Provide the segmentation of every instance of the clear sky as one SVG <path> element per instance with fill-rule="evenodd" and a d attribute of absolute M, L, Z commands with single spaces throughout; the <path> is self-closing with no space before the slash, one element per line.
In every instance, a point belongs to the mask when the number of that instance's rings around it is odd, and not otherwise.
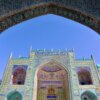
<path fill-rule="evenodd" d="M 90 55 L 93 54 L 96 64 L 100 64 L 100 34 L 99 36 L 96 32 L 89 28 L 83 25 L 71 20 L 67 19 L 63 17 L 50 14 L 42 16 L 38 17 L 37 17 L 14 26 L 5 31 L 1 34 L 0 35 L 0 79 L 2 78 L 3 74 L 11 52 L 13 53 L 13 57 L 15 58 L 19 57 L 19 55 L 26 57 L 29 55 L 30 47 L 31 45 L 33 48 L 34 49 L 65 49 L 70 49 L 74 48 L 75 54 L 76 54 L 76 58 L 81 58 L 85 57 L 86 58 L 90 58 Z"/>

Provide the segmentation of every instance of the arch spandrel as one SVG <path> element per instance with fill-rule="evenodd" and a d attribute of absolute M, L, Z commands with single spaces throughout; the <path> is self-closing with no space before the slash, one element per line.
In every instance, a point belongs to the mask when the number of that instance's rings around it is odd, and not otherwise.
<path fill-rule="evenodd" d="M 10 27 L 21 22 L 38 16 L 50 13 L 62 16 L 66 18 L 68 18 L 74 20 L 87 26 L 91 28 L 99 33 L 100 33 L 100 1 L 98 0 L 38 0 L 24 0 L 24 3 L 23 0 L 1 0 L 0 3 L 0 30 L 1 32 Z"/>

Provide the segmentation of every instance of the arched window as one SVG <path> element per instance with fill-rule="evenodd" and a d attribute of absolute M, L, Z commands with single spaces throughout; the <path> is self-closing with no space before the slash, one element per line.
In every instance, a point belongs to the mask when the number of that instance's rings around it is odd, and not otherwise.
<path fill-rule="evenodd" d="M 11 94 L 7 96 L 7 100 L 22 100 L 22 96 L 19 92 L 15 91 L 17 92 L 9 93 Z"/>
<path fill-rule="evenodd" d="M 16 65 L 16 67 L 15 65 L 13 71 L 12 75 L 13 73 L 12 78 L 12 84 L 17 85 L 23 85 L 25 83 L 26 73 L 26 67 L 24 65 L 20 66 Z"/>
<path fill-rule="evenodd" d="M 84 100 L 97 100 L 97 98 L 95 94 L 89 91 L 85 91 L 81 96 L 81 99 Z"/>
<path fill-rule="evenodd" d="M 77 70 L 79 82 L 80 85 L 89 85 L 93 84 L 92 81 L 90 70 L 90 68 L 89 67 L 83 68 L 79 67 Z"/>

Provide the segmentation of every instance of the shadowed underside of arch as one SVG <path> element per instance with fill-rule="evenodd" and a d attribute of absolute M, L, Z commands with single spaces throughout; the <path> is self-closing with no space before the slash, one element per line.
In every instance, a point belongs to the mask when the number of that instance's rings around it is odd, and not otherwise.
<path fill-rule="evenodd" d="M 63 16 L 63 17 L 71 19 L 83 24 L 91 28 L 100 34 L 100 1 L 98 0 L 1 0 L 0 3 L 0 32 L 1 32 L 10 27 L 21 22 L 38 16 L 51 13 L 52 14 Z"/>

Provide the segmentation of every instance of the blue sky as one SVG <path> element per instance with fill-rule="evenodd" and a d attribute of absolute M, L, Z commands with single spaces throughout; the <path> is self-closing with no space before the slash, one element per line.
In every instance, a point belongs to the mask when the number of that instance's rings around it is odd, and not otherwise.
<path fill-rule="evenodd" d="M 86 58 L 90 58 L 90 55 L 93 54 L 96 64 L 100 64 L 100 37 L 96 32 L 89 28 L 83 25 L 71 20 L 67 19 L 63 17 L 50 14 L 46 15 L 34 18 L 17 25 L 14 26 L 4 31 L 0 36 L 0 79 L 1 79 L 3 74 L 11 52 L 12 52 L 14 58 L 20 57 L 18 56 L 20 55 L 26 57 L 29 55 L 30 47 L 31 45 L 33 48 L 34 49 L 65 49 L 70 49 L 74 48 L 75 54 L 76 54 L 76 58 L 81 58 L 85 57 Z"/>

